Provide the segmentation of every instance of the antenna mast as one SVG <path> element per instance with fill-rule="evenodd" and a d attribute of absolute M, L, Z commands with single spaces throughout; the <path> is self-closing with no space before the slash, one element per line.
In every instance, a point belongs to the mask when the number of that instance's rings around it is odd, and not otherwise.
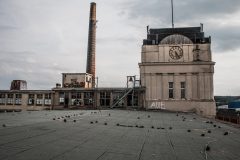
<path fill-rule="evenodd" d="M 171 0 L 171 4 L 172 14 L 172 28 L 174 28 L 174 11 L 173 4 L 173 0 Z"/>

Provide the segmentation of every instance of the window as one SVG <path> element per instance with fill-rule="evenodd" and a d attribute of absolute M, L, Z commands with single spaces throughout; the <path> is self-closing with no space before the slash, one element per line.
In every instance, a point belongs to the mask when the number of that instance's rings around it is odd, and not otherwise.
<path fill-rule="evenodd" d="M 110 99 L 110 92 L 106 92 L 106 98 Z"/>
<path fill-rule="evenodd" d="M 49 93 L 50 94 L 45 94 L 45 99 L 51 99 L 51 94 Z"/>
<path fill-rule="evenodd" d="M 123 93 L 121 92 L 113 92 L 112 97 L 113 95 L 113 102 L 112 103 L 116 105 L 114 106 L 119 106 L 120 107 L 124 106 L 124 100 L 122 100 L 116 104 L 115 104 L 119 99 L 122 95 L 123 97 Z M 124 93 L 125 93 L 125 92 L 124 91 Z"/>
<path fill-rule="evenodd" d="M 42 105 L 43 103 L 43 94 L 37 94 L 37 98 L 36 103 L 38 105 Z"/>
<path fill-rule="evenodd" d="M 84 98 L 92 98 L 93 94 L 92 92 L 85 92 L 84 94 Z"/>
<path fill-rule="evenodd" d="M 47 93 L 46 95 L 45 93 L 44 104 L 45 105 L 51 105 L 51 93 Z"/>
<path fill-rule="evenodd" d="M 82 105 L 81 94 L 80 92 L 75 93 L 77 92 L 72 92 L 71 95 L 71 105 L 72 105 L 76 106 L 77 104 L 77 106 Z"/>
<path fill-rule="evenodd" d="M 79 99 L 81 99 L 81 93 L 77 93 L 77 94 L 76 98 Z"/>
<path fill-rule="evenodd" d="M 34 105 L 34 103 L 35 95 L 33 94 L 29 94 L 28 97 L 28 104 L 30 105 Z"/>
<path fill-rule="evenodd" d="M 16 94 L 15 103 L 17 105 L 21 105 L 22 101 L 22 94 Z"/>
<path fill-rule="evenodd" d="M 133 101 L 134 105 L 134 106 L 138 106 L 138 94 L 134 94 L 134 103 Z"/>
<path fill-rule="evenodd" d="M 138 106 L 138 94 L 135 93 L 137 92 L 132 92 L 134 91 L 130 92 L 127 96 L 127 106 Z"/>
<path fill-rule="evenodd" d="M 185 99 L 186 98 L 185 93 L 185 86 L 186 86 L 185 82 L 181 82 L 181 99 Z"/>
<path fill-rule="evenodd" d="M 72 92 L 71 95 L 71 105 L 76 105 L 75 102 L 76 102 L 76 98 L 77 96 L 75 92 Z"/>
<path fill-rule="evenodd" d="M 174 93 L 173 82 L 169 82 L 169 98 L 172 99 L 174 98 Z"/>
<path fill-rule="evenodd" d="M 87 105 L 92 105 L 93 103 L 93 93 L 91 92 L 85 92 L 84 95 L 84 104 Z"/>
<path fill-rule="evenodd" d="M 110 92 L 100 92 L 100 105 L 103 106 L 110 106 Z"/>
<path fill-rule="evenodd" d="M 43 99 L 43 95 L 41 94 L 37 94 L 37 99 Z"/>
<path fill-rule="evenodd" d="M 0 94 L 0 105 L 4 105 L 6 103 L 5 94 Z"/>
<path fill-rule="evenodd" d="M 64 104 L 65 100 L 64 96 L 65 98 L 65 93 L 64 92 L 60 92 L 59 95 L 59 104 L 62 105 Z"/>
<path fill-rule="evenodd" d="M 13 104 L 13 94 L 8 94 L 7 97 L 7 104 Z"/>

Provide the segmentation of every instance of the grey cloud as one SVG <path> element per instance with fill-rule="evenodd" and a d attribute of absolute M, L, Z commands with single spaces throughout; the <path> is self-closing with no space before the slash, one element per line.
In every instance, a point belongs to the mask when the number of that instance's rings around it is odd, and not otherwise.
<path fill-rule="evenodd" d="M 0 30 L 4 31 L 9 30 L 17 29 L 18 28 L 14 26 L 4 25 L 0 25 Z"/>
<path fill-rule="evenodd" d="M 26 64 L 26 62 L 33 63 L 33 61 L 36 61 L 36 57 L 35 59 L 36 54 L 34 52 L 30 51 L 1 51 L 0 49 L 0 56 L 1 54 L 0 60 L 1 62 L 0 67 L 3 64 L 12 65 L 10 66 L 14 67 L 19 64 Z M 29 60 L 31 61 L 28 61 Z"/>
<path fill-rule="evenodd" d="M 200 0 L 196 1 L 190 0 L 175 0 L 174 3 L 175 16 L 180 18 L 181 20 L 183 19 L 187 19 L 198 18 L 204 16 L 216 16 L 230 14 L 234 13 L 238 11 L 239 11 L 240 1 L 236 0 Z M 145 0 L 133 0 L 128 3 L 124 2 L 123 4 L 123 8 L 121 9 L 126 9 L 128 10 L 129 18 L 146 17 L 152 17 L 158 19 L 163 19 L 168 22 L 171 14 L 171 7 L 170 0 L 154 0 L 146 2 Z"/>
<path fill-rule="evenodd" d="M 10 55 L 14 56 L 23 55 L 25 56 L 30 55 L 35 55 L 36 53 L 32 51 L 8 51 L 0 50 L 1 54 L 4 55 Z"/>
<path fill-rule="evenodd" d="M 26 80 L 28 83 L 28 89 L 49 89 L 54 86 L 54 84 L 58 82 L 58 83 L 61 82 L 61 76 L 59 72 L 57 72 L 56 68 L 54 71 L 53 68 L 41 68 L 41 66 L 37 65 L 36 66 L 32 66 L 28 64 L 25 65 L 27 66 L 20 65 L 19 64 L 17 68 L 10 68 L 10 66 L 2 65 L 1 63 L 0 68 L 2 70 L 4 66 L 4 69 L 8 72 L 2 73 L 1 72 L 0 81 L 0 88 L 3 89 L 9 89 L 10 85 L 10 82 L 15 79 L 19 79 Z"/>
<path fill-rule="evenodd" d="M 213 45 L 215 51 L 224 52 L 232 50 L 236 50 L 240 48 L 237 44 L 240 44 L 240 33 L 238 24 L 231 24 L 236 26 L 229 26 L 230 24 L 223 26 L 218 25 L 217 22 L 226 20 L 234 14 L 238 12 L 240 7 L 240 1 L 234 0 L 200 0 L 196 1 L 190 0 L 174 0 L 175 16 L 175 25 L 177 28 L 180 24 L 180 27 L 185 26 L 199 26 L 200 23 L 207 23 L 208 28 L 204 31 L 210 34 L 205 36 L 212 36 L 213 40 Z M 128 13 L 128 18 L 130 22 L 135 21 L 141 25 L 149 19 L 151 23 L 149 27 L 158 28 L 171 27 L 171 6 L 170 0 L 154 0 L 147 2 L 143 0 L 132 0 L 129 4 L 123 3 L 122 11 L 123 10 Z"/>
<path fill-rule="evenodd" d="M 1 56 L 0 59 L 1 63 L 0 64 L 1 75 L 0 76 L 0 85 L 1 89 L 9 89 L 10 83 L 12 80 L 17 79 L 22 79 L 27 81 L 28 83 L 28 88 L 31 89 L 49 89 L 54 86 L 55 82 L 60 82 L 60 77 L 62 76 L 59 74 L 65 70 L 68 70 L 67 66 L 55 64 L 51 64 L 51 61 L 47 61 L 43 62 L 39 60 L 38 61 L 37 53 L 30 51 L 21 51 L 17 52 L 9 51 L 0 51 Z"/>
<path fill-rule="evenodd" d="M 122 37 L 120 36 L 116 37 L 112 36 L 113 37 L 101 37 L 97 39 L 98 45 L 103 44 L 107 44 L 111 43 L 112 45 L 112 43 L 117 44 L 121 44 L 132 43 L 136 41 L 136 38 L 132 36 L 126 37 L 127 36 Z"/>
<path fill-rule="evenodd" d="M 237 26 L 233 26 L 219 27 L 216 25 L 215 27 L 211 27 L 209 30 L 213 38 L 212 39 L 213 44 L 214 46 L 214 50 L 218 52 L 222 52 L 224 53 L 226 51 L 234 51 L 240 48 L 240 36 L 239 27 Z"/>

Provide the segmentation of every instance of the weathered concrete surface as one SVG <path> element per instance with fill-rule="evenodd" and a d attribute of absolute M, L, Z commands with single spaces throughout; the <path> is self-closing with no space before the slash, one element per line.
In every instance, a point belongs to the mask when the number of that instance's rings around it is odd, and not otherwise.
<path fill-rule="evenodd" d="M 211 160 L 240 159 L 240 154 L 239 150 L 240 146 L 240 129 L 213 121 L 213 124 L 207 123 L 208 119 L 202 118 L 196 115 L 179 113 L 177 117 L 177 113 L 148 112 L 110 110 L 98 111 L 77 111 L 43 111 L 11 113 L 0 113 L 0 160 L 46 160 L 69 159 L 73 160 L 77 159 L 90 160 L 112 159 L 117 160 L 140 160 L 158 159 L 165 160 L 202 160 L 206 159 Z M 210 150 L 206 152 L 204 148 L 209 143 Z M 135 126 L 144 126 L 143 129 Z M 68 114 L 71 118 L 65 118 Z M 227 131 L 229 135 L 223 135 Z M 211 129 L 211 133 L 206 132 Z M 1 126 L 5 123 L 6 127 Z M 190 128 L 191 132 L 186 131 Z M 64 122 L 64 118 L 68 121 Z M 205 136 L 201 136 L 204 132 Z"/>

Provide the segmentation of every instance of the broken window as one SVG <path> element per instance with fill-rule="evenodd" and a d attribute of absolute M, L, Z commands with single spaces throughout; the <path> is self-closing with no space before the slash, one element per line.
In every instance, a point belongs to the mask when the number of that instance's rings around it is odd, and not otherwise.
<path fill-rule="evenodd" d="M 36 103 L 38 105 L 42 105 L 43 103 L 43 94 L 37 94 L 37 98 Z"/>
<path fill-rule="evenodd" d="M 72 92 L 71 95 L 71 105 L 78 106 L 82 105 L 81 93 L 79 92 Z"/>
<path fill-rule="evenodd" d="M 0 94 L 0 105 L 4 105 L 6 102 L 6 98 L 4 93 L 2 94 Z"/>
<path fill-rule="evenodd" d="M 35 95 L 33 94 L 29 94 L 28 97 L 28 104 L 30 105 L 34 105 L 35 101 L 34 103 L 35 97 Z"/>
<path fill-rule="evenodd" d="M 100 105 L 103 106 L 110 106 L 110 99 L 111 95 L 110 97 L 110 92 L 100 92 Z"/>
<path fill-rule="evenodd" d="M 16 94 L 15 103 L 17 105 L 21 105 L 22 103 L 22 94 Z"/>
<path fill-rule="evenodd" d="M 93 93 L 91 92 L 84 92 L 84 104 L 87 105 L 92 105 L 93 103 Z"/>
<path fill-rule="evenodd" d="M 13 104 L 14 100 L 13 99 L 13 94 L 8 94 L 7 97 L 7 104 Z"/>
<path fill-rule="evenodd" d="M 44 104 L 47 105 L 51 105 L 51 93 L 49 93 L 45 94 L 45 98 L 44 96 L 45 100 L 44 98 Z"/>

